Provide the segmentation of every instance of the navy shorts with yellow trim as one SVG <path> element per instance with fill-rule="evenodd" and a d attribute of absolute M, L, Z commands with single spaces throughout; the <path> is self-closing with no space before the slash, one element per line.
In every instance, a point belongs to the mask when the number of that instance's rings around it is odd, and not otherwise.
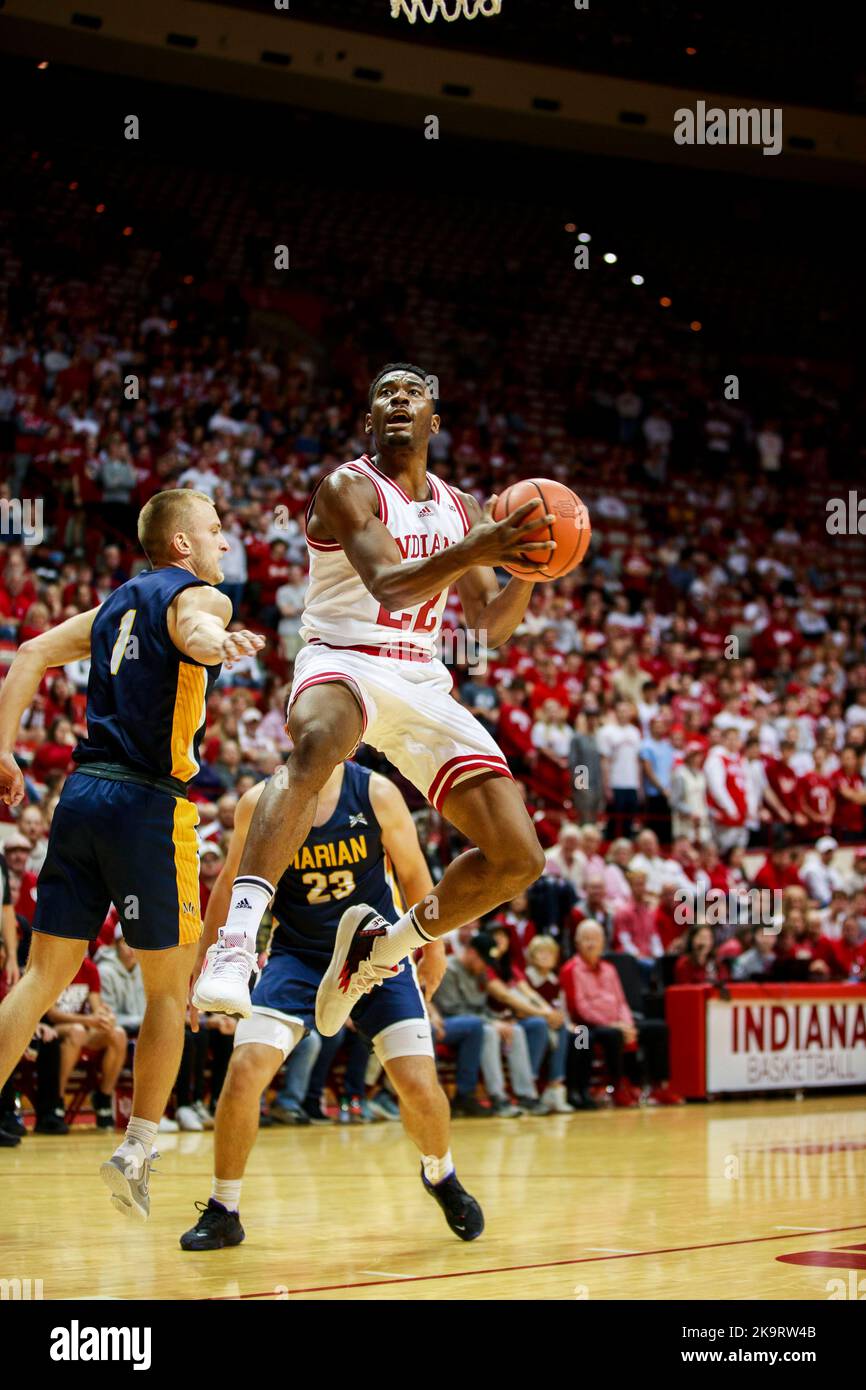
<path fill-rule="evenodd" d="M 197 941 L 201 934 L 196 806 L 185 798 L 129 781 L 111 780 L 76 771 L 65 784 L 52 821 L 46 858 L 38 879 L 33 931 L 66 938 L 94 940 L 113 901 L 120 918 L 124 939 L 137 950 L 156 950 Z"/>

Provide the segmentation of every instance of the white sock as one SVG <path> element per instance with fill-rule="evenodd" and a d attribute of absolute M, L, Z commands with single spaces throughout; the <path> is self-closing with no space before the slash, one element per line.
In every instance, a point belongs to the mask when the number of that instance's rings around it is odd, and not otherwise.
<path fill-rule="evenodd" d="M 242 1180 L 221 1180 L 213 1177 L 211 1198 L 229 1211 L 238 1212 Z"/>
<path fill-rule="evenodd" d="M 242 945 L 249 951 L 255 954 L 258 929 L 275 889 L 268 881 L 258 877 L 246 875 L 235 878 L 233 884 L 229 912 L 225 926 L 220 931 L 220 939 L 228 946 Z"/>
<path fill-rule="evenodd" d="M 416 914 L 416 907 L 411 909 L 395 923 L 388 924 L 387 933 L 375 942 L 371 959 L 377 965 L 394 966 L 418 949 L 436 939 L 419 926 Z"/>
<path fill-rule="evenodd" d="M 153 1122 L 132 1116 L 128 1123 L 124 1139 L 121 1146 L 134 1142 L 138 1143 L 144 1148 L 146 1155 L 150 1156 L 156 1137 L 159 1122 Z"/>
<path fill-rule="evenodd" d="M 422 1165 L 426 1179 L 432 1185 L 438 1184 L 454 1172 L 454 1165 L 450 1149 L 440 1158 L 433 1155 L 422 1155 Z"/>

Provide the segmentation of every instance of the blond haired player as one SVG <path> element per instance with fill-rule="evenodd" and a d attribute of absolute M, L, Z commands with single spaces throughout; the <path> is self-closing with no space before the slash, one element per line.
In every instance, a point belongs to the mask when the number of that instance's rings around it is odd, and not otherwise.
<path fill-rule="evenodd" d="M 87 695 L 87 735 L 75 749 L 76 770 L 66 781 L 53 818 L 46 858 L 39 876 L 30 956 L 25 974 L 0 1007 L 0 1085 L 13 1072 L 40 1019 L 75 976 L 113 901 L 120 915 L 124 937 L 137 950 L 148 1001 L 136 1047 L 132 1115 L 123 1142 L 100 1170 L 119 1212 L 144 1220 L 149 1214 L 148 1182 L 153 1141 L 176 1076 L 182 1050 L 189 981 L 201 933 L 195 805 L 188 800 L 187 785 L 199 770 L 198 749 L 206 719 L 206 698 L 222 664 L 261 649 L 264 639 L 247 631 L 226 632 L 232 609 L 229 599 L 213 587 L 223 579 L 219 561 L 228 548 L 211 498 L 188 489 L 155 493 L 139 514 L 137 535 L 151 566 L 117 588 L 101 606 L 74 617 L 20 645 L 0 693 L 0 791 L 6 804 L 18 805 L 24 797 L 23 777 L 13 752 L 21 719 L 48 669 L 89 656 L 91 664 Z"/>

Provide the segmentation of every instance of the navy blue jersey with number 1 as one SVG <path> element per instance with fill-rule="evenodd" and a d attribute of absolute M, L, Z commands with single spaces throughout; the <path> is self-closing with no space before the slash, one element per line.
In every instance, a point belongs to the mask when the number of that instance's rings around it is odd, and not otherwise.
<path fill-rule="evenodd" d="M 188 799 L 187 786 L 199 770 L 198 748 L 205 727 L 207 696 L 221 668 L 196 662 L 175 647 L 168 630 L 168 608 L 181 591 L 204 582 L 183 568 L 172 566 L 142 572 L 113 592 L 96 613 L 91 632 L 91 665 L 87 695 L 87 734 L 73 753 L 78 767 L 65 784 L 53 818 L 46 857 L 38 882 L 33 931 L 74 939 L 94 940 L 112 903 L 118 911 L 125 940 L 139 950 L 157 950 L 194 943 L 202 934 L 198 868 L 197 807 Z"/>

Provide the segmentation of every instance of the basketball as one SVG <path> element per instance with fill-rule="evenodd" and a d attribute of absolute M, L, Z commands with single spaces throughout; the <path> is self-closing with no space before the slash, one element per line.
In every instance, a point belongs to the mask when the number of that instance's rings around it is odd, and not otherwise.
<path fill-rule="evenodd" d="M 549 552 L 534 552 L 535 559 L 527 556 L 524 564 L 503 563 L 503 568 L 514 576 L 539 582 L 548 582 L 562 577 L 578 566 L 584 559 L 592 534 L 588 509 L 577 494 L 560 482 L 546 479 L 531 479 L 520 481 L 510 486 L 498 497 L 493 515 L 496 521 L 500 521 L 527 502 L 540 498 L 543 512 L 554 516 L 555 520 L 526 536 L 529 541 L 551 540 Z"/>

